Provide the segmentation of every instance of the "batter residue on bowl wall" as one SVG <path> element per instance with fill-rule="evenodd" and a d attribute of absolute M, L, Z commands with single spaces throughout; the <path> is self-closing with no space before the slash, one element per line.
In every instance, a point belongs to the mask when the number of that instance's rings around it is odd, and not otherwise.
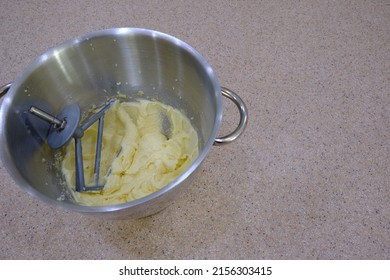
<path fill-rule="evenodd" d="M 75 192 L 75 154 L 73 140 L 66 148 L 61 168 L 67 183 L 70 188 L 74 198 L 80 205 L 97 206 L 119 204 L 143 197 L 156 191 L 170 183 L 187 169 L 198 156 L 198 136 L 187 117 L 177 109 L 156 101 L 140 100 L 136 102 L 122 102 L 116 101 L 105 114 L 100 171 L 101 176 L 100 183 L 104 185 L 104 189 L 96 192 Z M 94 165 L 98 123 L 94 123 L 85 133 L 82 139 L 84 172 L 86 185 L 94 185 Z M 167 122 L 170 129 L 165 128 Z"/>

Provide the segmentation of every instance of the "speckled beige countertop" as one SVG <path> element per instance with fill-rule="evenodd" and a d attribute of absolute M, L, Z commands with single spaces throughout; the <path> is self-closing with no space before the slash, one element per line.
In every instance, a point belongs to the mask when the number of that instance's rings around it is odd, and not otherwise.
<path fill-rule="evenodd" d="M 1 1 L 0 47 L 1 53 L 0 82 L 11 82 L 34 59 L 48 49 L 69 39 L 89 32 L 112 27 L 140 27 L 154 29 L 176 36 L 196 48 L 212 64 L 221 84 L 234 90 L 243 98 L 249 108 L 249 123 L 243 136 L 230 145 L 213 147 L 191 187 L 168 208 L 153 216 L 138 220 L 102 220 L 54 208 L 31 197 L 15 184 L 4 168 L 0 164 L 0 259 L 390 259 L 390 1 L 106 1 Z M 234 128 L 239 118 L 235 107 L 226 101 L 221 135 Z"/>

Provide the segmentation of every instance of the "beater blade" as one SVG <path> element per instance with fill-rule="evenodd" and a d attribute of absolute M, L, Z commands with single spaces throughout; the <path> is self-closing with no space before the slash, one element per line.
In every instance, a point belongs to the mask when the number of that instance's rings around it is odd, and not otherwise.
<path fill-rule="evenodd" d="M 29 112 L 34 115 L 44 120 L 50 124 L 47 140 L 49 147 L 56 149 L 60 148 L 67 144 L 73 137 L 75 141 L 75 163 L 76 181 L 75 186 L 77 192 L 94 191 L 98 191 L 103 189 L 104 185 L 99 184 L 101 154 L 103 138 L 104 114 L 109 109 L 112 104 L 112 101 L 103 107 L 96 113 L 90 116 L 81 125 L 80 122 L 81 115 L 79 106 L 75 104 L 67 105 L 56 117 L 32 105 Z M 94 186 L 85 186 L 82 150 L 82 137 L 87 129 L 96 122 L 98 121 L 97 141 L 96 148 L 94 168 Z"/>

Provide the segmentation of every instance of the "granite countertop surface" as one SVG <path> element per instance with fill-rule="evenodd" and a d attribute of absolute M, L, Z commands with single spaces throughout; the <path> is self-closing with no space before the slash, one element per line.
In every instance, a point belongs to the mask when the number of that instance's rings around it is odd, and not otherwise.
<path fill-rule="evenodd" d="M 320 0 L 284 1 L 12 1 L 0 0 L 1 15 L 0 34 L 0 47 L 2 62 L 0 73 L 1 84 L 13 81 L 31 61 L 47 50 L 67 40 L 89 32 L 115 27 L 143 27 L 170 34 L 188 43 L 201 53 L 211 65 L 221 84 L 237 92 L 246 103 L 249 113 L 249 122 L 244 134 L 230 145 L 213 147 L 187 190 L 162 212 L 139 220 L 106 220 L 58 209 L 32 197 L 18 186 L 7 172 L 4 164 L 0 163 L 0 259 L 390 259 L 390 1 L 324 1 Z M 236 108 L 224 99 L 224 112 L 220 136 L 235 128 L 239 117 Z"/>

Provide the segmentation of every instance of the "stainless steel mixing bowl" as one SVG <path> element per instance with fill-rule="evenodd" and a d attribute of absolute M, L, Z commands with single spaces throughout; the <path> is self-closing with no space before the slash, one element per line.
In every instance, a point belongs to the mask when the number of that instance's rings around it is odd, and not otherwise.
<path fill-rule="evenodd" d="M 4 96 L 0 110 L 1 159 L 14 180 L 26 191 L 35 197 L 52 205 L 83 213 L 111 218 L 131 217 L 135 218 L 150 215 L 164 209 L 180 191 L 188 184 L 191 176 L 205 158 L 213 144 L 221 144 L 231 142 L 243 132 L 247 121 L 247 109 L 241 99 L 231 91 L 220 87 L 216 76 L 209 64 L 199 53 L 190 46 L 177 38 L 152 30 L 128 28 L 119 28 L 99 31 L 70 40 L 46 52 L 30 64 L 16 79 L 12 84 L 4 85 L 0 90 Z M 30 118 L 27 111 L 33 105 L 55 114 L 67 105 L 77 103 L 85 113 L 93 104 L 98 105 L 119 93 L 138 98 L 140 91 L 144 92 L 143 98 L 154 98 L 183 111 L 191 120 L 199 135 L 199 156 L 186 172 L 160 190 L 140 199 L 123 204 L 91 207 L 79 205 L 65 196 L 63 179 L 55 164 L 56 151 L 49 148 L 39 128 L 43 124 Z M 217 138 L 222 116 L 222 95 L 234 101 L 240 110 L 241 118 L 239 126 L 228 136 Z"/>

